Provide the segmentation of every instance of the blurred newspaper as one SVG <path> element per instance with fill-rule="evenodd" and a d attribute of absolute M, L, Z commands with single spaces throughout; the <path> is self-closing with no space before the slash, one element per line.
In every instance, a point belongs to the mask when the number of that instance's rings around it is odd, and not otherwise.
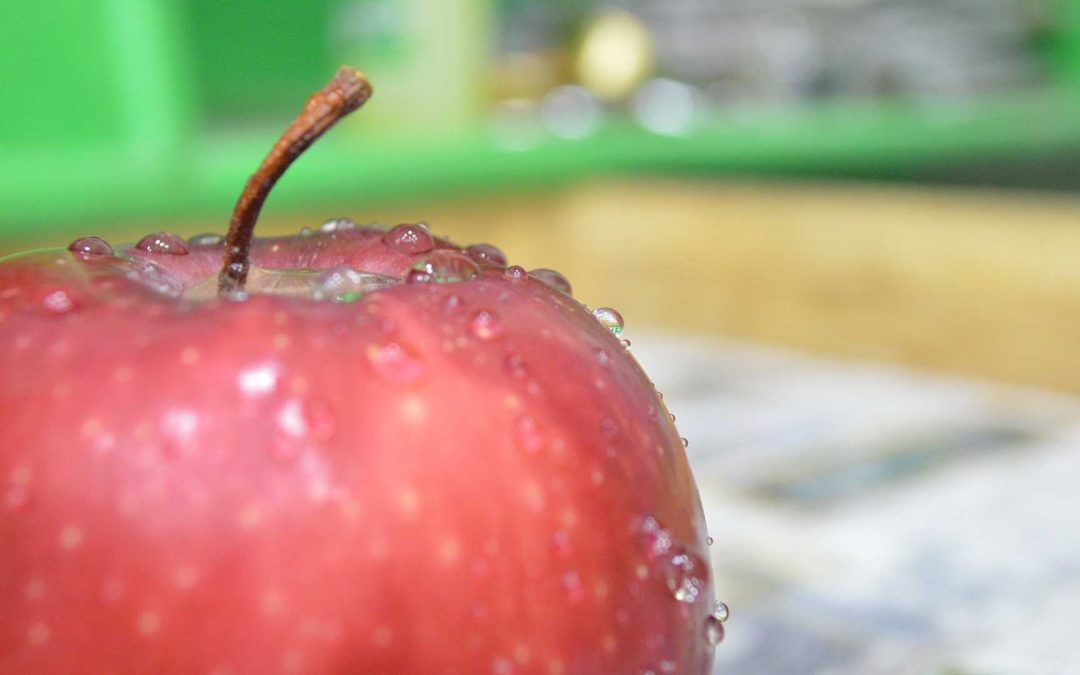
<path fill-rule="evenodd" d="M 732 607 L 727 637 L 717 650 L 716 674 L 966 674 L 1007 675 L 1080 673 L 1075 617 L 1080 599 L 1080 399 L 928 375 L 890 367 L 817 359 L 744 345 L 635 335 L 633 353 L 654 378 L 689 445 L 714 544 L 711 549 L 718 596 Z"/>

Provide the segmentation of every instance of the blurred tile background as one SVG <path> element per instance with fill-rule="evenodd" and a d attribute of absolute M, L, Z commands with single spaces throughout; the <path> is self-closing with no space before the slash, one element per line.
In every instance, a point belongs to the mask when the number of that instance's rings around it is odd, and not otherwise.
<path fill-rule="evenodd" d="M 95 234 L 126 242 L 150 231 L 222 232 L 245 179 L 302 103 L 340 63 L 355 64 L 372 77 L 376 98 L 297 163 L 267 202 L 260 233 L 293 232 L 343 214 L 362 222 L 425 221 L 460 243 L 493 241 L 526 267 L 557 267 L 569 276 L 582 303 L 620 308 L 637 355 L 666 395 L 690 446 L 713 531 L 717 582 L 734 615 L 718 656 L 717 673 L 1060 673 L 1080 671 L 1065 628 L 1080 596 L 1080 545 L 1070 527 L 1077 514 L 1067 484 L 1080 458 L 1080 71 L 1080 0 L 307 0 L 44 1 L 0 6 L 0 53 L 0 255 Z"/>

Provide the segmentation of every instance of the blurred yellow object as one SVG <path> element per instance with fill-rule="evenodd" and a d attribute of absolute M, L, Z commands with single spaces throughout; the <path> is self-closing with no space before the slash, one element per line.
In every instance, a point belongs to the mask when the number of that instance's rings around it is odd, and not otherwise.
<path fill-rule="evenodd" d="M 575 71 L 579 82 L 602 100 L 615 101 L 626 98 L 653 73 L 655 62 L 653 40 L 648 28 L 641 19 L 625 11 L 611 10 L 600 13 L 586 25 L 575 61 Z"/>

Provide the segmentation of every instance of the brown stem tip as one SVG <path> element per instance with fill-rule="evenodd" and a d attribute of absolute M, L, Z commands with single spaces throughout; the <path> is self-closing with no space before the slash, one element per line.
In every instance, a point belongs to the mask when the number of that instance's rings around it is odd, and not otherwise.
<path fill-rule="evenodd" d="M 311 96 L 299 116 L 292 122 L 248 181 L 234 209 L 225 245 L 224 263 L 219 276 L 218 297 L 233 297 L 243 293 L 250 264 L 249 255 L 254 228 L 263 204 L 271 189 L 297 157 L 339 120 L 364 104 L 371 95 L 372 89 L 364 74 L 350 67 L 342 66 L 325 88 Z"/>

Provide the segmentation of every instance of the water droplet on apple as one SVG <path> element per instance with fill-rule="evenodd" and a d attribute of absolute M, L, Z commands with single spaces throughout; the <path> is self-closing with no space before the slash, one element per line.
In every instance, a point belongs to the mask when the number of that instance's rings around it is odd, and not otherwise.
<path fill-rule="evenodd" d="M 430 283 L 434 280 L 431 274 L 425 271 L 417 269 L 411 269 L 406 276 L 406 283 L 409 284 Z"/>
<path fill-rule="evenodd" d="M 346 218 L 336 218 L 327 221 L 320 226 L 320 230 L 323 232 L 334 232 L 352 229 L 358 226 L 356 223 Z"/>
<path fill-rule="evenodd" d="M 515 425 L 515 437 L 519 446 L 527 452 L 532 453 L 538 452 L 544 443 L 537 427 L 536 421 L 530 416 L 524 415 L 519 417 Z"/>
<path fill-rule="evenodd" d="M 504 273 L 505 277 L 512 282 L 518 282 L 523 281 L 528 278 L 528 272 L 521 266 L 514 265 L 507 268 Z"/>
<path fill-rule="evenodd" d="M 412 268 L 431 275 L 432 280 L 438 283 L 454 283 L 472 280 L 479 275 L 479 268 L 470 258 L 458 252 L 449 250 L 439 250 L 431 253 Z"/>
<path fill-rule="evenodd" d="M 659 559 L 668 554 L 674 544 L 673 538 L 670 532 L 658 522 L 656 518 L 649 516 L 643 521 L 640 527 L 640 540 L 647 559 L 653 561 Z"/>
<path fill-rule="evenodd" d="M 304 238 L 311 237 L 314 233 L 313 229 L 306 226 L 301 228 L 299 232 L 299 236 Z"/>
<path fill-rule="evenodd" d="M 696 602 L 701 599 L 708 583 L 709 573 L 705 562 L 697 555 L 681 546 L 676 545 L 671 547 L 668 554 L 658 559 L 660 573 L 673 597 L 678 601 L 689 604 Z"/>
<path fill-rule="evenodd" d="M 614 309 L 607 307 L 602 307 L 596 309 L 592 312 L 595 318 L 616 337 L 622 334 L 624 326 L 624 321 L 619 312 Z"/>
<path fill-rule="evenodd" d="M 723 601 L 715 601 L 714 604 L 712 616 L 722 623 L 726 622 L 730 616 L 730 611 L 728 606 Z"/>
<path fill-rule="evenodd" d="M 484 340 L 489 340 L 498 336 L 503 332 L 503 326 L 501 320 L 495 312 L 488 310 L 481 310 L 474 315 L 470 321 L 469 327 L 472 334 L 478 338 Z"/>
<path fill-rule="evenodd" d="M 706 542 L 708 546 L 712 546 L 714 543 L 714 538 L 710 536 L 706 537 Z"/>
<path fill-rule="evenodd" d="M 145 252 L 154 254 L 177 255 L 187 255 L 189 252 L 187 245 L 182 238 L 175 234 L 170 232 L 158 232 L 144 237 L 136 244 L 135 248 Z"/>
<path fill-rule="evenodd" d="M 721 620 L 714 615 L 710 615 L 705 620 L 705 639 L 710 647 L 715 647 L 723 640 L 725 633 L 725 629 Z"/>
<path fill-rule="evenodd" d="M 674 413 L 669 413 L 669 417 L 672 422 L 676 421 L 676 417 Z"/>
<path fill-rule="evenodd" d="M 595 353 L 597 362 L 601 367 L 608 367 L 610 363 L 610 356 L 606 350 L 602 349 L 596 349 Z"/>
<path fill-rule="evenodd" d="M 312 291 L 312 297 L 317 300 L 327 300 L 339 302 L 352 302 L 359 299 L 369 292 L 397 284 L 398 280 L 380 275 L 359 272 L 347 267 L 338 267 L 322 272 L 319 276 Z"/>
<path fill-rule="evenodd" d="M 631 341 L 628 339 L 623 339 L 619 341 L 623 348 L 629 350 L 631 347 Z"/>
<path fill-rule="evenodd" d="M 91 236 L 78 239 L 74 241 L 69 245 L 68 250 L 83 259 L 94 257 L 112 256 L 114 252 L 112 247 L 108 242 L 101 238 Z"/>
<path fill-rule="evenodd" d="M 684 448 L 688 448 L 689 444 L 689 440 L 685 437 L 681 437 L 682 445 L 683 443 Z"/>
<path fill-rule="evenodd" d="M 366 355 L 377 375 L 389 381 L 405 384 L 414 382 L 420 378 L 424 370 L 424 364 L 419 358 L 403 346 L 395 342 L 391 342 L 379 345 L 370 345 L 366 351 Z"/>
<path fill-rule="evenodd" d="M 212 233 L 203 233 L 191 237 L 187 240 L 188 246 L 215 246 L 221 244 L 225 238 L 220 235 Z"/>
<path fill-rule="evenodd" d="M 432 237 L 426 229 L 416 224 L 400 224 L 385 233 L 382 238 L 386 245 L 396 250 L 409 255 L 423 254 L 432 251 L 435 245 Z"/>
<path fill-rule="evenodd" d="M 572 295 L 572 289 L 570 284 L 564 275 L 554 270 L 543 268 L 530 271 L 529 274 L 549 287 L 568 295 Z"/>
<path fill-rule="evenodd" d="M 465 249 L 464 253 L 473 260 L 478 263 L 492 265 L 501 267 L 505 267 L 508 261 L 506 255 L 498 248 L 489 244 L 473 244 Z"/>

